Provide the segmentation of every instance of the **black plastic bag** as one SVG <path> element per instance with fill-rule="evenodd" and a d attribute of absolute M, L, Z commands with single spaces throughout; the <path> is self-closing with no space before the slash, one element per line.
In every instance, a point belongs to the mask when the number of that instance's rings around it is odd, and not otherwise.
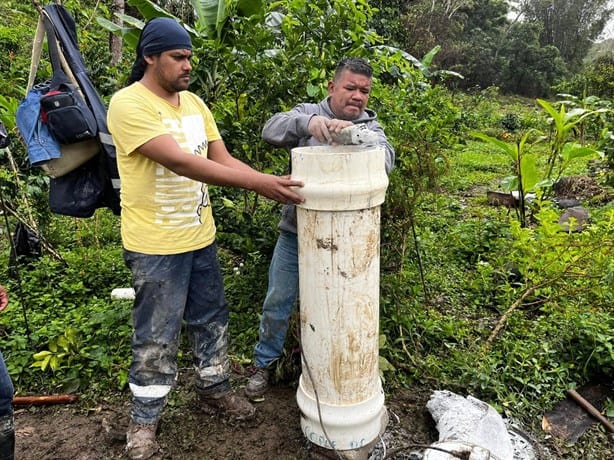
<path fill-rule="evenodd" d="M 4 124 L 0 120 L 0 148 L 5 148 L 9 146 L 10 141 L 8 133 Z"/>
<path fill-rule="evenodd" d="M 60 177 L 51 179 L 49 191 L 49 203 L 51 211 L 58 214 L 76 217 L 91 217 L 95 211 L 105 200 L 105 189 L 98 164 L 98 157 L 95 157 L 78 168 Z"/>
<path fill-rule="evenodd" d="M 28 262 L 40 258 L 41 254 L 41 243 L 38 234 L 21 222 L 18 222 L 12 237 L 13 249 L 10 256 L 10 264 L 12 265 L 16 262 L 20 262 L 24 260 Z"/>

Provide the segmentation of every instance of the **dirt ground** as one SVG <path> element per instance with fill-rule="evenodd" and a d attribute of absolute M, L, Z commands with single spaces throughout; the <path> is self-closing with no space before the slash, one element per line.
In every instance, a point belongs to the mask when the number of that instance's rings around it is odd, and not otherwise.
<path fill-rule="evenodd" d="M 171 392 L 158 429 L 158 439 L 163 450 L 158 460 L 339 460 L 334 451 L 316 446 L 307 440 L 301 431 L 299 410 L 296 400 L 296 374 L 287 382 L 275 382 L 266 394 L 264 400 L 256 403 L 257 413 L 255 420 L 234 424 L 218 416 L 210 416 L 199 411 L 193 386 L 191 370 L 183 368 L 180 372 L 177 387 Z M 109 394 L 94 400 L 80 399 L 72 404 L 40 406 L 15 406 L 16 460 L 103 460 L 124 459 L 125 433 L 129 419 L 129 390 L 122 393 Z M 437 426 L 426 406 L 434 390 L 441 390 L 425 383 L 408 389 L 396 389 L 384 399 L 389 418 L 385 431 L 374 447 L 367 452 L 368 460 L 421 460 L 427 448 L 438 440 Z M 514 455 L 514 460 L 614 460 L 610 446 L 614 445 L 614 435 L 607 435 L 603 427 L 586 413 L 576 407 L 575 413 L 564 411 L 565 420 L 558 422 L 561 428 L 577 432 L 580 439 L 575 445 L 567 445 L 542 432 L 532 433 L 519 427 L 515 430 L 517 445 L 529 445 L 535 456 Z M 247 371 L 237 364 L 233 369 L 232 383 L 237 391 L 242 391 L 247 379 Z M 612 383 L 607 383 L 608 394 L 611 398 Z"/>
<path fill-rule="evenodd" d="M 309 442 L 301 431 L 299 410 L 296 400 L 296 382 L 276 382 L 267 393 L 263 401 L 255 403 L 257 411 L 256 420 L 234 424 L 218 416 L 210 416 L 199 411 L 189 372 L 182 370 L 177 387 L 171 392 L 158 429 L 158 439 L 163 452 L 154 460 L 339 460 L 335 451 L 319 447 Z M 40 406 L 15 406 L 16 460 L 103 460 L 124 459 L 125 433 L 129 419 L 129 391 L 119 394 L 110 394 L 95 400 L 79 400 L 72 404 Z M 435 389 L 426 385 L 407 389 L 397 389 L 385 399 L 389 420 L 385 431 L 374 447 L 363 453 L 370 460 L 421 460 L 427 448 L 439 439 L 436 424 L 425 405 Z M 586 442 L 564 448 L 557 442 L 544 442 L 543 433 L 528 433 L 524 430 L 516 431 L 520 435 L 520 445 L 530 445 L 534 455 L 529 457 L 515 453 L 514 460 L 560 460 L 564 459 L 599 460 L 612 460 L 608 446 L 614 439 L 608 437 L 594 420 L 592 427 L 581 436 Z M 241 392 L 248 378 L 245 372 L 233 375 L 233 386 Z"/>
<path fill-rule="evenodd" d="M 308 442 L 301 431 L 295 388 L 292 384 L 276 384 L 266 395 L 264 401 L 256 403 L 257 415 L 255 420 L 238 424 L 229 423 L 222 418 L 201 413 L 196 404 L 196 396 L 190 389 L 189 383 L 180 377 L 179 385 L 172 393 L 159 426 L 158 438 L 163 450 L 161 459 L 235 460 L 262 459 L 335 459 L 334 451 L 323 449 Z M 15 407 L 16 460 L 81 460 L 124 459 L 125 431 L 128 424 L 129 397 L 126 393 L 122 395 L 113 395 L 100 401 L 81 401 L 68 405 Z M 385 399 L 390 418 L 385 435 L 389 447 L 429 444 L 437 440 L 437 429 L 425 406 L 430 394 L 409 392 Z M 240 389 L 246 383 L 244 378 L 233 379 L 233 384 Z M 380 447 L 376 446 L 371 452 L 371 459 Z M 409 454 L 390 458 L 412 458 Z"/>

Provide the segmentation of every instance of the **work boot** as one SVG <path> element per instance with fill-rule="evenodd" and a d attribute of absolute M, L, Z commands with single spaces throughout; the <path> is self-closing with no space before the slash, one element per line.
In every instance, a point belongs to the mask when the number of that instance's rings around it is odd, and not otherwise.
<path fill-rule="evenodd" d="M 160 451 L 160 447 L 156 440 L 156 436 L 157 424 L 137 424 L 131 420 L 128 428 L 127 435 L 126 452 L 129 458 L 133 460 L 142 460 L 149 459 Z"/>
<path fill-rule="evenodd" d="M 268 387 L 269 383 L 270 371 L 266 368 L 257 368 L 253 375 L 249 379 L 245 388 L 245 393 L 247 397 L 253 400 L 254 399 L 262 398 Z"/>
<path fill-rule="evenodd" d="M 228 416 L 233 420 L 240 421 L 252 419 L 255 415 L 255 407 L 246 399 L 238 395 L 233 391 L 228 391 L 218 395 L 214 395 L 205 397 L 201 396 L 201 408 L 203 412 L 210 415 L 219 414 L 224 414 Z"/>
<path fill-rule="evenodd" d="M 11 414 L 0 417 L 0 460 L 14 460 L 15 440 L 15 436 L 13 415 Z"/>

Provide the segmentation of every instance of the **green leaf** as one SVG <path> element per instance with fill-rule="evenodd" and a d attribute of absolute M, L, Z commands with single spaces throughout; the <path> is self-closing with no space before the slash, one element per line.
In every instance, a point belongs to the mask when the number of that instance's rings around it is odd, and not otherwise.
<path fill-rule="evenodd" d="M 233 209 L 236 208 L 235 204 L 233 201 L 226 197 L 222 196 L 222 202 L 225 208 Z"/>
<path fill-rule="evenodd" d="M 437 45 L 431 49 L 423 58 L 421 62 L 428 69 L 430 66 L 435 55 L 441 50 L 441 45 Z"/>
<path fill-rule="evenodd" d="M 536 100 L 546 111 L 552 118 L 556 120 L 556 119 L 560 118 L 560 115 L 552 105 L 546 101 L 538 98 Z"/>
<path fill-rule="evenodd" d="M 52 357 L 52 355 L 48 355 L 50 356 L 46 356 L 41 362 L 40 367 L 42 371 L 46 370 Z"/>
<path fill-rule="evenodd" d="M 135 7 L 140 12 L 143 17 L 147 20 L 157 17 L 167 17 L 177 19 L 163 8 L 157 5 L 149 0 L 127 0 L 128 5 Z"/>
<path fill-rule="evenodd" d="M 563 145 L 561 153 L 563 160 L 566 162 L 579 158 L 594 156 L 598 156 L 598 152 L 594 149 L 587 147 L 574 143 L 567 143 Z"/>
<path fill-rule="evenodd" d="M 308 82 L 307 85 L 307 93 L 309 97 L 313 98 L 319 95 L 320 91 L 320 86 Z"/>
<path fill-rule="evenodd" d="M 126 14 L 120 13 L 116 13 L 115 16 L 120 19 L 124 24 L 128 24 L 133 30 L 135 28 L 141 30 L 145 24 L 145 23 L 146 22 Z"/>
<path fill-rule="evenodd" d="M 36 361 L 40 361 L 46 357 L 52 354 L 50 351 L 46 350 L 39 352 L 34 354 L 33 357 Z"/>
<path fill-rule="evenodd" d="M 498 139 L 479 132 L 472 132 L 471 135 L 488 143 L 496 147 L 504 153 L 514 162 L 516 162 L 518 158 L 516 146 L 507 143 Z"/>
<path fill-rule="evenodd" d="M 518 190 L 519 181 L 518 176 L 513 175 L 515 176 L 508 176 L 501 180 L 501 186 L 503 190 L 509 192 Z"/>
<path fill-rule="evenodd" d="M 396 369 L 385 357 L 379 356 L 379 369 L 380 373 L 382 372 L 391 371 L 395 371 Z"/>
<path fill-rule="evenodd" d="M 239 13 L 243 16 L 247 17 L 262 13 L 264 10 L 264 5 L 262 0 L 239 0 L 237 4 L 237 9 Z"/>
<path fill-rule="evenodd" d="M 531 155 L 524 155 L 521 159 L 521 166 L 522 188 L 525 193 L 532 191 L 539 180 L 539 173 L 537 168 L 536 161 L 535 157 Z"/>
<path fill-rule="evenodd" d="M 227 6 L 230 2 L 214 0 L 191 0 L 190 2 L 194 8 L 198 19 L 197 26 L 199 30 L 204 31 L 208 37 L 216 37 L 220 39 L 222 35 L 222 30 L 228 16 L 228 10 Z"/>
<path fill-rule="evenodd" d="M 52 371 L 56 371 L 59 367 L 60 366 L 60 362 L 58 358 L 58 356 L 51 356 L 49 362 L 49 367 L 50 367 Z"/>
<path fill-rule="evenodd" d="M 132 29 L 123 27 L 103 17 L 97 17 L 96 19 L 97 23 L 104 27 L 106 29 L 110 31 L 119 35 L 122 35 Z"/>
<path fill-rule="evenodd" d="M 69 348 L 69 343 L 68 339 L 64 336 L 62 336 L 57 339 L 57 346 L 64 350 L 68 350 Z"/>
<path fill-rule="evenodd" d="M 388 52 L 392 54 L 398 54 L 405 60 L 412 64 L 426 76 L 430 75 L 428 68 L 424 65 L 422 61 L 410 54 L 397 48 L 391 46 L 385 45 L 378 45 L 371 48 L 378 50 L 383 50 Z"/>
<path fill-rule="evenodd" d="M 132 25 L 132 27 L 121 26 L 110 21 L 102 17 L 96 17 L 98 24 L 113 33 L 121 36 L 123 40 L 130 48 L 135 49 L 137 45 L 141 30 L 144 24 L 145 23 L 130 16 L 124 15 L 118 15 L 124 23 Z"/>

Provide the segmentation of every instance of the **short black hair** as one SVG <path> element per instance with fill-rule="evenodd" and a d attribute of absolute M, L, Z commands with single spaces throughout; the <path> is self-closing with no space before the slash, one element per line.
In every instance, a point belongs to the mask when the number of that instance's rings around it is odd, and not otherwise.
<path fill-rule="evenodd" d="M 338 79 L 342 72 L 348 70 L 354 73 L 362 75 L 371 78 L 373 74 L 373 70 L 370 64 L 366 60 L 362 58 L 351 57 L 347 57 L 340 60 L 337 65 L 335 70 L 334 79 Z"/>

